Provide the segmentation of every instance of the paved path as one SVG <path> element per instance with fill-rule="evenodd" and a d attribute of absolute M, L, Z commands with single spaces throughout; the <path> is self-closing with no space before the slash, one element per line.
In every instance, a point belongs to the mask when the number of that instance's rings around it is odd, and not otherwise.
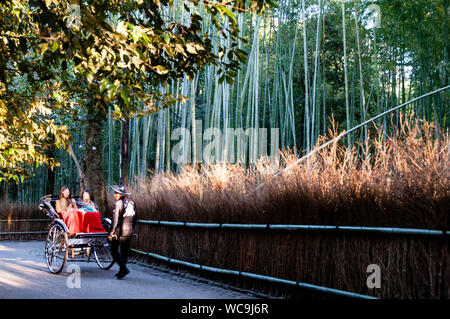
<path fill-rule="evenodd" d="M 118 270 L 118 266 L 114 265 L 110 270 L 103 270 L 98 267 L 95 262 L 74 262 L 68 261 L 63 271 L 57 275 L 49 273 L 44 258 L 45 241 L 0 241 L 0 299 L 7 298 L 25 298 L 29 299 L 40 298 L 74 299 L 81 298 L 89 299 L 94 298 L 121 298 L 144 299 L 150 298 L 165 299 L 192 299 L 253 298 L 253 296 L 216 286 L 181 277 L 135 264 L 129 264 L 130 274 L 120 281 L 113 276 Z M 71 264 L 81 269 L 80 288 L 69 288 L 67 282 L 75 284 L 73 273 L 68 271 Z"/>

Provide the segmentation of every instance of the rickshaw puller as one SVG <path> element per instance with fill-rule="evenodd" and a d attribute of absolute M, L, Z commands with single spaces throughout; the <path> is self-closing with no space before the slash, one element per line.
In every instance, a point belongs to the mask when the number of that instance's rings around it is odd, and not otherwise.
<path fill-rule="evenodd" d="M 135 202 L 128 198 L 129 193 L 123 185 L 109 186 L 116 193 L 114 194 L 116 201 L 113 214 L 112 226 L 111 231 L 108 237 L 111 243 L 111 252 L 114 259 L 118 264 L 120 268 L 119 272 L 115 275 L 117 279 L 121 279 L 129 273 L 129 269 L 126 267 L 134 225 L 136 220 L 135 209 Z M 128 205 L 133 205 L 132 210 L 128 209 Z"/>

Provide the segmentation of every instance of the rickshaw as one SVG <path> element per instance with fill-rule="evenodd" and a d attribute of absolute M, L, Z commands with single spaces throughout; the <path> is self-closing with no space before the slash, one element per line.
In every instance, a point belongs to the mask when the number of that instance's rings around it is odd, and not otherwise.
<path fill-rule="evenodd" d="M 51 220 L 45 247 L 45 256 L 47 265 L 50 272 L 54 274 L 60 273 L 64 268 L 67 261 L 90 261 L 92 254 L 99 268 L 107 270 L 113 266 L 114 262 L 111 252 L 111 248 L 107 238 L 109 232 L 111 228 L 111 220 L 108 218 L 101 218 L 101 223 L 105 232 L 75 233 L 70 234 L 67 226 L 62 217 L 56 212 L 55 205 L 58 195 L 45 195 L 40 199 L 39 209 L 45 213 Z M 76 201 L 77 206 L 81 209 L 91 209 L 85 206 L 79 197 L 73 197 Z"/>

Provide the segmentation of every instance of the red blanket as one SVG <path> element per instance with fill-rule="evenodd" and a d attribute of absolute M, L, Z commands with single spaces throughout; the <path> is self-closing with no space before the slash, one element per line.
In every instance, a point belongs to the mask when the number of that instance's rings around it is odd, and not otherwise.
<path fill-rule="evenodd" d="M 91 233 L 106 232 L 102 226 L 99 212 L 95 212 L 89 211 L 84 210 L 68 209 L 67 212 L 63 212 L 62 215 L 63 219 L 69 230 L 69 234 L 72 235 L 76 233 Z"/>

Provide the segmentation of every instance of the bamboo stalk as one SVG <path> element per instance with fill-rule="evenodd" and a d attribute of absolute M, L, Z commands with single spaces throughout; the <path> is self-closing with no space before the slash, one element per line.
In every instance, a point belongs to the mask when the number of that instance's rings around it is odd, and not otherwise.
<path fill-rule="evenodd" d="M 306 34 L 306 21 L 305 4 L 304 0 L 302 0 L 302 22 L 303 34 L 304 56 L 304 67 L 305 89 L 305 115 L 306 137 L 305 136 L 307 146 L 305 151 L 309 152 L 311 148 L 311 139 L 310 126 L 310 122 L 309 107 L 310 109 L 309 100 L 309 86 L 308 63 L 307 47 Z"/>
<path fill-rule="evenodd" d="M 347 59 L 346 38 L 345 17 L 345 3 L 346 2 L 342 1 L 342 24 L 343 36 L 344 58 L 344 70 L 345 92 L 345 101 L 346 115 L 347 131 L 349 131 L 351 126 L 350 118 L 349 99 L 348 86 L 347 65 Z M 347 145 L 350 150 L 351 144 L 351 135 L 349 135 L 347 139 Z"/>

